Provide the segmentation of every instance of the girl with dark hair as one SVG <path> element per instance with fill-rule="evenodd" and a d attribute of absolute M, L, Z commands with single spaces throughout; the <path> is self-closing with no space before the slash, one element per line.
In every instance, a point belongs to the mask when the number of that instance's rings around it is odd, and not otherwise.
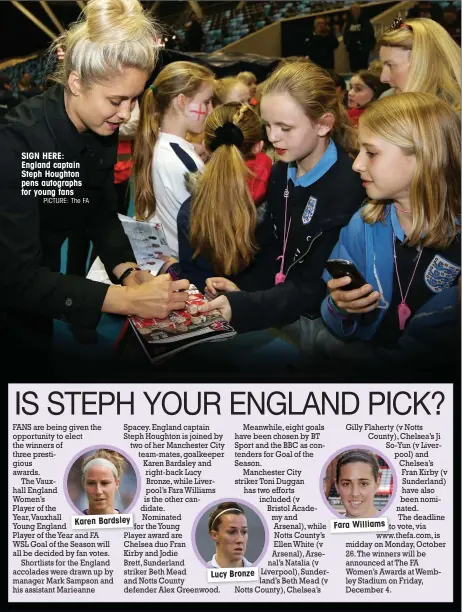
<path fill-rule="evenodd" d="M 380 77 L 367 70 L 361 70 L 352 77 L 348 94 L 348 116 L 357 127 L 359 118 L 369 104 L 380 97 L 388 88 L 387 84 L 381 83 Z"/>

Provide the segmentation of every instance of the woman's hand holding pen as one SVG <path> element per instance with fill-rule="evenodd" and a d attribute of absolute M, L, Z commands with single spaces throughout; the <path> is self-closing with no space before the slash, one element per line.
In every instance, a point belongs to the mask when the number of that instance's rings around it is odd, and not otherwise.
<path fill-rule="evenodd" d="M 189 280 L 179 280 L 173 281 L 168 274 L 152 277 L 152 281 L 137 285 L 121 287 L 113 286 L 109 287 L 103 305 L 103 312 L 138 316 L 142 318 L 166 318 L 171 310 L 180 310 L 184 308 L 188 297 Z"/>
<path fill-rule="evenodd" d="M 143 318 L 149 318 L 153 317 L 162 318 L 166 318 L 171 311 L 184 309 L 187 300 L 189 296 L 186 291 L 189 287 L 189 281 L 185 280 L 172 280 L 169 274 L 164 274 L 153 278 L 153 282 L 145 283 L 133 289 L 137 292 L 133 296 L 134 304 L 137 310 L 135 314 Z"/>

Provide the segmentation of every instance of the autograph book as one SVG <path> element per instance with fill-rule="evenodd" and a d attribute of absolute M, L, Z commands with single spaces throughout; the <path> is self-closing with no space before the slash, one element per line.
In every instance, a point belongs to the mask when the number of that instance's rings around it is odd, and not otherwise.
<path fill-rule="evenodd" d="M 232 327 L 221 315 L 219 311 L 215 310 L 205 314 L 198 312 L 198 307 L 206 302 L 206 298 L 193 284 L 188 290 L 189 297 L 185 309 L 171 312 L 166 319 L 142 319 L 135 316 L 129 317 L 130 323 L 147 356 L 153 364 L 165 359 L 186 348 L 199 343 L 226 340 L 236 335 L 236 331 Z"/>

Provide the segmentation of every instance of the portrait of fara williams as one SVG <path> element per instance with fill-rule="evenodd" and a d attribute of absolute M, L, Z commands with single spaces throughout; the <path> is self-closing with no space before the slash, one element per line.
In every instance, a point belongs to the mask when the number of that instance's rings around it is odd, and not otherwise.
<path fill-rule="evenodd" d="M 348 449 L 338 452 L 332 460 L 328 462 L 322 476 L 323 493 L 328 505 L 335 514 L 347 518 L 370 518 L 381 516 L 391 504 L 397 490 L 396 472 L 378 451 L 364 447 L 349 447 Z"/>

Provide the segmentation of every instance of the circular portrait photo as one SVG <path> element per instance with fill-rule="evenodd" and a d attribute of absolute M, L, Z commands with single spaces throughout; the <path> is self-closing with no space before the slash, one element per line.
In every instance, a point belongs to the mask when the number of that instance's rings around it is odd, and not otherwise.
<path fill-rule="evenodd" d="M 343 518 L 370 518 L 378 516 L 390 505 L 395 493 L 396 474 L 389 461 L 372 449 L 363 447 L 345 449 L 328 462 L 323 472 L 323 494 L 327 504 L 336 515 Z"/>
<path fill-rule="evenodd" d="M 193 529 L 193 543 L 197 556 L 205 566 L 213 568 L 232 568 L 249 567 L 257 565 L 265 553 L 268 543 L 268 529 L 265 521 L 257 510 L 240 500 L 223 501 L 208 506 L 196 520 Z"/>
<path fill-rule="evenodd" d="M 65 481 L 67 487 L 68 499 L 77 511 L 87 515 L 126 513 L 133 506 L 137 496 L 138 482 L 137 474 L 131 462 L 119 452 L 113 449 L 105 448 L 97 448 L 80 455 L 70 466 Z"/>

